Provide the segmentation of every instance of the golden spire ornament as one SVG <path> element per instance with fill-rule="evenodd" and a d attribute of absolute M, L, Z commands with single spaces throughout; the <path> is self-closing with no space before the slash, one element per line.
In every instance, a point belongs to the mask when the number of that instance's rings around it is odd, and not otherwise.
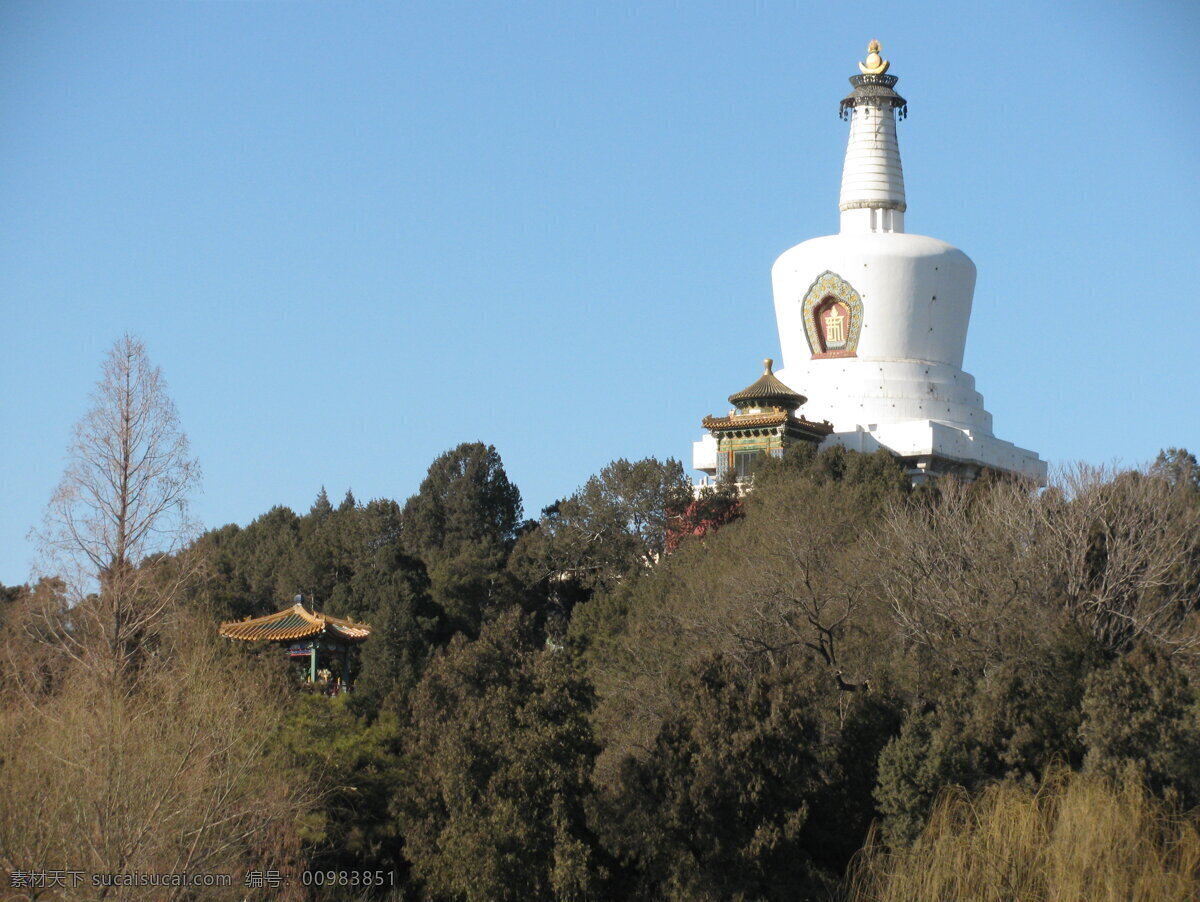
<path fill-rule="evenodd" d="M 880 54 L 881 48 L 881 43 L 877 40 L 871 40 L 868 46 L 868 54 L 865 62 L 859 62 L 858 65 L 861 72 L 866 75 L 881 75 L 885 73 L 889 67 L 889 61 L 882 59 Z"/>

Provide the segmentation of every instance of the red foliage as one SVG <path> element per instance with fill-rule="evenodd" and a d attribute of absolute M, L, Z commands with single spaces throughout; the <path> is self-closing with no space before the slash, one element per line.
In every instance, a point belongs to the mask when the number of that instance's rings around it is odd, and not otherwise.
<path fill-rule="evenodd" d="M 742 501 L 736 494 L 720 491 L 706 493 L 695 499 L 681 512 L 670 517 L 665 548 L 667 553 L 673 552 L 687 535 L 701 537 L 741 517 L 743 513 Z"/>

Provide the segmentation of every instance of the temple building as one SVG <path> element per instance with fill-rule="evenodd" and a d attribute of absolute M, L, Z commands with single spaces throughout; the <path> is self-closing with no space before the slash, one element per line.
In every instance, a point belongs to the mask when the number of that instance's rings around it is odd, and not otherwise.
<path fill-rule="evenodd" d="M 948 473 L 970 480 L 986 467 L 1045 484 L 1047 464 L 1035 453 L 998 438 L 973 377 L 961 369 L 976 277 L 975 265 L 963 252 L 940 240 L 904 232 L 906 198 L 895 121 L 907 115 L 907 102 L 894 89 L 897 81 L 873 40 L 858 74 L 849 79 L 854 90 L 840 102 L 841 115 L 851 123 L 841 183 L 839 234 L 808 240 L 782 253 L 772 268 L 773 291 L 783 363 L 777 380 L 808 395 L 808 415 L 832 424 L 828 440 L 858 451 L 889 450 L 905 462 L 914 481 Z M 729 463 L 721 459 L 723 437 L 704 420 L 709 433 L 693 446 L 693 467 L 715 478 Z"/>
<path fill-rule="evenodd" d="M 735 406 L 725 417 L 705 416 L 703 424 L 715 441 L 716 449 L 714 476 L 720 480 L 731 470 L 738 483 L 748 480 L 758 462 L 766 457 L 780 457 L 787 446 L 800 442 L 817 445 L 833 430 L 830 422 L 816 423 L 795 414 L 807 399 L 784 384 L 772 373 L 773 359 L 764 360 L 764 373 L 755 383 L 729 397 L 729 403 Z"/>
<path fill-rule="evenodd" d="M 266 642 L 285 647 L 289 658 L 299 664 L 297 674 L 303 681 L 320 686 L 333 694 L 350 689 L 356 662 L 352 653 L 369 637 L 371 629 L 369 625 L 305 609 L 301 596 L 297 596 L 293 605 L 277 612 L 256 618 L 220 623 L 219 634 L 225 638 L 249 642 Z"/>

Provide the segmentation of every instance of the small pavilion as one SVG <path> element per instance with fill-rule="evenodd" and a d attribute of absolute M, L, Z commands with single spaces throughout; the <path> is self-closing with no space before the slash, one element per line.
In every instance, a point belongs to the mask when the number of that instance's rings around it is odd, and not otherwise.
<path fill-rule="evenodd" d="M 264 616 L 220 623 L 219 634 L 225 638 L 249 642 L 270 642 L 286 646 L 290 660 L 305 660 L 305 677 L 309 683 L 317 684 L 319 674 L 327 674 L 325 678 L 339 691 L 350 688 L 350 652 L 367 639 L 372 629 L 369 625 L 305 609 L 301 596 L 297 596 L 292 606 Z"/>

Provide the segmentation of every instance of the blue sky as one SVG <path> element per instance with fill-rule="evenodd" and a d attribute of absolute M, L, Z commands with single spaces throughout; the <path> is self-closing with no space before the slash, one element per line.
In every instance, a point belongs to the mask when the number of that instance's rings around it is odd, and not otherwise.
<path fill-rule="evenodd" d="M 1200 449 L 1196 404 L 1200 330 L 1200 114 L 1193 98 L 1200 8 L 1191 3 L 807 3 L 235 2 L 8 3 L 0 5 L 0 399 L 0 583 L 24 581 L 33 552 L 24 535 L 41 518 L 106 350 L 124 330 L 140 335 L 164 373 L 206 477 L 193 510 L 206 526 L 247 522 L 277 503 L 305 512 L 316 495 L 407 498 L 435 456 L 463 440 L 495 443 L 532 516 L 616 457 L 688 457 L 703 418 L 756 376 L 762 356 L 779 356 L 768 271 L 788 246 L 837 229 L 837 189 L 847 130 L 836 109 L 869 39 L 880 38 L 911 112 L 898 129 L 909 203 L 906 226 L 963 248 L 980 269 L 966 363 L 994 416 L 996 433 L 1052 461 L 1144 463 L 1166 445 Z"/>

